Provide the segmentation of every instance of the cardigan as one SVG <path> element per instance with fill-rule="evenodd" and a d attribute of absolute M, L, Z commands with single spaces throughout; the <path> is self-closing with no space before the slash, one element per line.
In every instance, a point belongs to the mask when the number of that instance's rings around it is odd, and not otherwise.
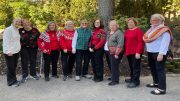
<path fill-rule="evenodd" d="M 51 47 L 51 43 L 49 42 L 51 42 L 49 34 L 46 32 L 45 32 L 41 34 L 38 39 L 38 47 L 39 47 L 41 51 L 48 50 L 47 54 L 50 54 L 52 50 Z M 60 35 L 59 31 L 56 31 L 57 40 L 59 43 Z M 60 50 L 60 46 L 59 49 L 57 50 Z"/>
<path fill-rule="evenodd" d="M 39 29 L 33 28 L 29 31 L 27 31 L 23 28 L 20 28 L 19 31 L 21 37 L 20 42 L 21 40 L 21 47 L 27 47 L 34 48 L 38 48 L 37 43 L 38 38 L 40 34 L 41 33 L 37 30 Z"/>
<path fill-rule="evenodd" d="M 140 28 L 138 28 L 131 30 L 129 29 L 125 31 L 125 36 L 124 34 L 125 39 L 124 37 L 125 43 L 124 42 L 125 49 L 125 53 L 126 57 L 128 55 L 136 54 L 137 53 L 142 54 L 144 49 L 144 48 L 143 33 Z"/>
<path fill-rule="evenodd" d="M 15 54 L 19 52 L 21 48 L 20 39 L 20 35 L 18 29 L 19 28 L 17 28 L 12 25 L 9 27 L 8 27 L 4 30 L 3 37 L 3 53 L 5 54 L 12 53 L 10 54 Z"/>
<path fill-rule="evenodd" d="M 123 33 L 119 30 L 116 31 L 116 32 L 110 35 L 110 31 L 108 34 L 107 39 L 107 45 L 109 49 L 110 54 L 120 55 L 119 54 L 121 53 L 124 46 L 124 37 Z"/>
<path fill-rule="evenodd" d="M 96 28 L 93 32 L 93 34 L 90 41 L 89 47 L 95 50 L 97 50 L 104 47 L 104 46 L 106 39 L 105 40 L 106 35 L 104 30 L 99 28 Z"/>

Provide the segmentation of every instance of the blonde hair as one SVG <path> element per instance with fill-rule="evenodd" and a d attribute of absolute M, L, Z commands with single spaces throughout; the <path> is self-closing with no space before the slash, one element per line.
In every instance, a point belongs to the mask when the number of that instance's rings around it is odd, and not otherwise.
<path fill-rule="evenodd" d="M 115 20 L 111 20 L 109 23 L 109 27 L 111 23 L 116 23 L 118 29 L 119 27 L 119 25 L 117 21 Z"/>
<path fill-rule="evenodd" d="M 49 28 L 50 24 L 55 24 L 55 31 L 59 30 L 58 29 L 58 27 L 56 23 L 57 22 L 52 21 L 50 22 L 49 22 L 47 26 L 45 31 L 49 31 Z"/>
<path fill-rule="evenodd" d="M 74 25 L 74 22 L 71 20 L 69 20 L 65 22 L 65 29 L 68 29 L 68 24 L 71 23 Z"/>

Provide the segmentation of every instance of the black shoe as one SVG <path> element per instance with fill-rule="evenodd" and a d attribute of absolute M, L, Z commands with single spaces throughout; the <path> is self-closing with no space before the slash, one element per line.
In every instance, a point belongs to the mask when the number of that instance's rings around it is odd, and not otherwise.
<path fill-rule="evenodd" d="M 108 80 L 111 81 L 111 77 L 109 77 Z"/>
<path fill-rule="evenodd" d="M 125 79 L 126 84 L 127 83 L 131 83 L 133 81 L 130 79 Z"/>
<path fill-rule="evenodd" d="M 12 87 L 17 87 L 21 84 L 19 83 L 21 82 L 17 81 L 10 86 Z"/>
<path fill-rule="evenodd" d="M 157 89 L 152 91 L 151 90 L 151 94 L 158 95 L 162 95 L 166 94 L 166 91 L 164 90 Z"/>
<path fill-rule="evenodd" d="M 39 76 L 35 75 L 33 76 L 31 76 L 29 77 L 35 80 L 39 80 Z"/>
<path fill-rule="evenodd" d="M 153 83 L 151 84 L 147 84 L 146 87 L 153 88 L 157 88 L 158 86 L 158 84 Z"/>
<path fill-rule="evenodd" d="M 138 86 L 139 86 L 139 84 L 131 83 L 130 82 L 127 86 L 127 88 L 134 88 Z"/>
<path fill-rule="evenodd" d="M 50 78 L 49 77 L 45 77 L 45 81 L 50 81 Z"/>
<path fill-rule="evenodd" d="M 112 86 L 119 84 L 119 82 L 111 82 L 107 85 Z"/>
<path fill-rule="evenodd" d="M 60 78 L 59 77 L 58 75 L 52 75 L 52 77 L 56 78 Z"/>
<path fill-rule="evenodd" d="M 63 81 L 66 81 L 68 78 L 68 76 L 64 76 L 63 79 Z"/>
<path fill-rule="evenodd" d="M 20 82 L 21 83 L 25 83 L 26 82 L 28 78 L 26 77 L 24 78 L 22 78 Z"/>
<path fill-rule="evenodd" d="M 94 82 L 99 82 L 103 81 L 103 79 L 95 79 Z"/>

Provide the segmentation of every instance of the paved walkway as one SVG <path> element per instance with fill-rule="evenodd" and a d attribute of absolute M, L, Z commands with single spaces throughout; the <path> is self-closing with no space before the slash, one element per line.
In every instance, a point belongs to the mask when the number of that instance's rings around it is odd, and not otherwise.
<path fill-rule="evenodd" d="M 0 101 L 180 101 L 180 76 L 169 76 L 168 74 L 167 81 L 167 93 L 168 94 L 159 96 L 153 95 L 152 96 L 149 92 L 154 89 L 152 89 L 145 87 L 146 84 L 151 82 L 151 77 L 149 76 L 145 77 L 141 77 L 141 86 L 137 88 L 130 89 L 126 88 L 126 84 L 124 82 L 124 78 L 122 77 L 120 78 L 121 80 L 120 84 L 116 86 L 111 87 L 106 85 L 110 82 L 106 80 L 100 83 L 95 83 L 91 80 L 83 79 L 79 82 L 74 80 L 75 79 L 70 79 L 67 81 L 62 81 L 62 77 L 58 78 L 60 79 L 53 79 L 52 77 L 50 82 L 45 82 L 42 78 L 38 81 L 33 80 L 29 79 L 25 84 L 21 84 L 21 86 L 17 88 L 8 87 L 6 84 L 6 77 L 4 76 L 0 76 Z"/>

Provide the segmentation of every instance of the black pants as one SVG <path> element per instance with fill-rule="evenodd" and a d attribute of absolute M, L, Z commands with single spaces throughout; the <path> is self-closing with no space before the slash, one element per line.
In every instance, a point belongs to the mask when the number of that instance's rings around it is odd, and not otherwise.
<path fill-rule="evenodd" d="M 104 50 L 102 49 L 98 49 L 100 50 L 97 50 L 92 53 L 91 54 L 91 60 L 94 74 L 94 79 L 98 79 L 103 80 L 103 76 L 104 68 L 103 70 L 104 66 L 103 61 L 103 56 Z"/>
<path fill-rule="evenodd" d="M 73 74 L 72 73 L 75 60 L 75 55 L 70 52 L 66 53 L 65 54 L 62 50 L 61 53 L 61 58 L 63 71 L 63 75 L 66 76 Z"/>
<path fill-rule="evenodd" d="M 158 53 L 148 53 L 148 60 L 151 71 L 152 76 L 153 78 L 153 82 L 157 84 L 158 84 L 158 88 L 164 90 L 166 90 L 166 80 L 165 65 L 167 57 L 166 55 L 163 56 L 163 60 L 161 61 L 157 61 L 157 59 Z"/>
<path fill-rule="evenodd" d="M 122 52 L 119 56 L 119 57 L 117 60 L 114 56 L 114 54 L 111 54 L 110 56 L 111 70 L 111 74 L 112 74 L 111 78 L 112 82 L 119 82 L 119 78 L 120 74 L 119 67 L 120 62 L 123 56 Z"/>
<path fill-rule="evenodd" d="M 127 56 L 130 68 L 130 75 L 132 82 L 138 85 L 139 85 L 140 81 L 140 77 L 141 67 L 140 68 L 141 59 L 137 59 L 135 58 L 135 54 L 131 54 L 133 55 L 129 55 Z"/>
<path fill-rule="evenodd" d="M 110 71 L 111 71 L 111 67 L 110 60 L 110 55 L 109 51 L 105 51 L 106 61 L 108 65 Z"/>
<path fill-rule="evenodd" d="M 35 76 L 36 74 L 36 64 L 37 50 L 36 48 L 29 48 L 23 47 L 24 48 L 21 48 L 20 54 L 21 56 L 22 73 L 22 77 L 25 78 L 28 76 L 28 69 L 30 69 L 30 74 L 31 76 Z"/>
<path fill-rule="evenodd" d="M 50 67 L 51 62 L 52 64 L 52 75 L 55 76 L 57 75 L 57 64 L 59 57 L 59 51 L 57 50 L 53 50 L 55 51 L 51 51 L 51 54 L 44 54 L 46 53 L 43 54 L 44 60 L 44 73 L 45 77 L 49 77 Z"/>
<path fill-rule="evenodd" d="M 15 53 L 17 54 L 13 54 L 13 56 L 9 56 L 5 54 L 5 58 L 7 67 L 7 82 L 8 86 L 10 86 L 15 83 L 17 82 L 16 74 L 16 70 L 19 56 L 19 53 Z"/>
<path fill-rule="evenodd" d="M 76 75 L 78 76 L 83 75 L 87 75 L 88 73 L 88 68 L 90 59 L 90 55 L 89 50 L 76 50 Z M 83 61 L 83 65 L 82 67 L 82 63 Z"/>

